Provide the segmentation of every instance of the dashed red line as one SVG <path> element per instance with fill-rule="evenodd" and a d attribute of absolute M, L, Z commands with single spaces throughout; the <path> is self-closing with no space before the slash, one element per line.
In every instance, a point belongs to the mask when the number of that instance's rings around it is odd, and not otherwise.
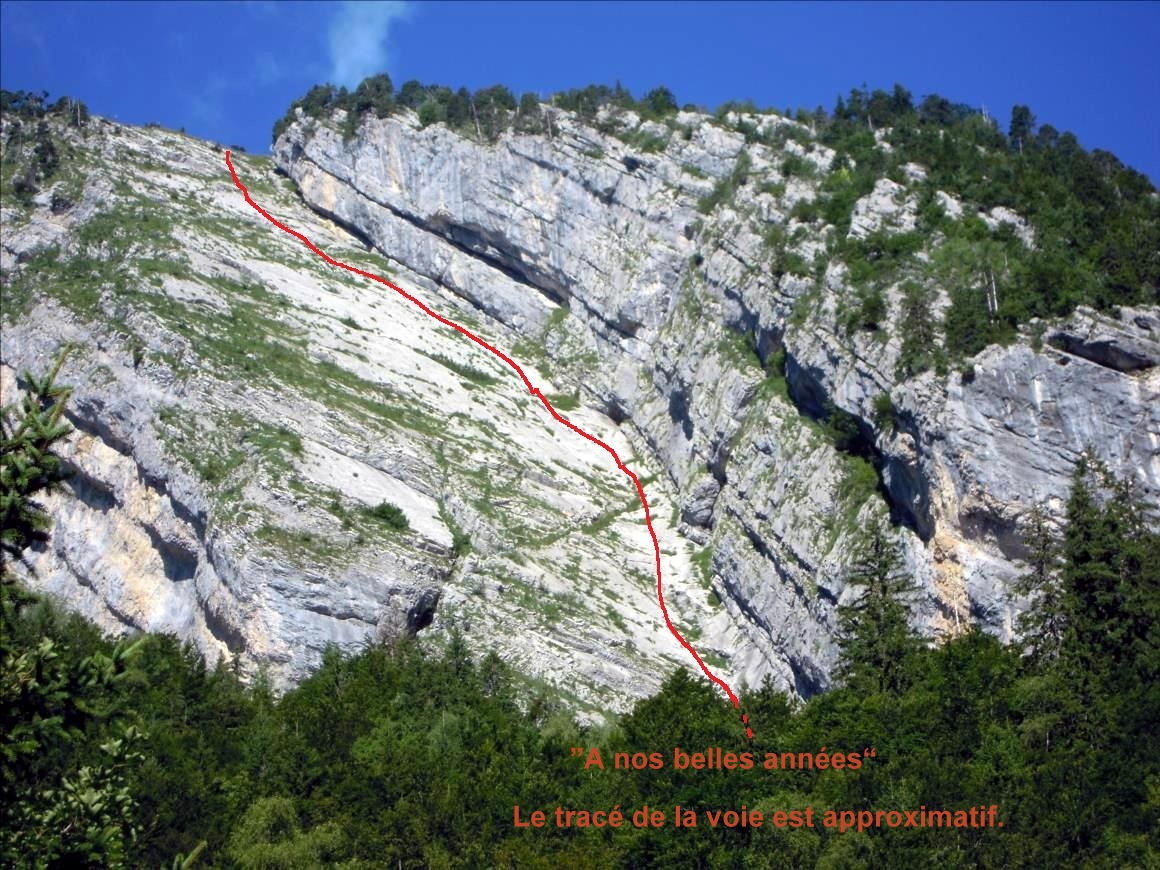
<path fill-rule="evenodd" d="M 615 462 L 618 469 L 629 477 L 634 484 L 645 514 L 646 525 L 654 546 L 658 601 L 666 625 L 675 638 L 692 656 L 705 675 L 725 692 L 735 708 L 739 710 L 739 699 L 728 684 L 712 672 L 695 650 L 678 631 L 670 619 L 664 598 L 659 541 L 652 523 L 650 510 L 643 487 L 638 476 L 625 465 L 611 446 L 588 433 L 559 414 L 540 390 L 534 386 L 522 368 L 511 358 L 467 329 L 436 312 L 416 297 L 384 278 L 332 258 L 315 245 L 303 234 L 281 223 L 256 203 L 238 177 L 227 150 L 225 154 L 225 161 L 235 185 L 242 193 L 247 204 L 278 228 L 299 240 L 327 263 L 387 286 L 435 320 L 453 329 L 497 357 L 514 370 L 530 393 L 538 399 L 553 418 L 572 431 L 608 452 Z M 746 714 L 741 717 L 748 738 L 752 739 L 753 733 Z"/>

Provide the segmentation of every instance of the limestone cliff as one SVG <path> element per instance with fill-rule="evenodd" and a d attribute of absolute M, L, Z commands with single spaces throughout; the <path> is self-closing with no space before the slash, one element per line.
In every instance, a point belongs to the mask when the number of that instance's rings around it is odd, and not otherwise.
<path fill-rule="evenodd" d="M 324 123 L 302 116 L 276 141 L 272 160 L 235 155 L 239 176 L 259 203 L 335 257 L 384 274 L 512 354 L 582 427 L 615 446 L 644 479 L 660 535 L 670 613 L 706 658 L 731 683 L 773 681 L 804 694 L 826 687 L 834 660 L 835 611 L 861 527 L 891 514 L 910 569 L 924 588 L 921 619 L 930 633 L 976 622 L 1009 633 L 1023 519 L 1036 502 L 1059 510 L 1075 458 L 1088 446 L 1153 496 L 1160 494 L 1160 320 L 1157 310 L 1124 310 L 1114 319 L 1081 308 L 1065 323 L 1038 323 L 1016 344 L 987 349 L 961 369 L 900 378 L 901 282 L 888 288 L 884 321 L 873 332 L 844 327 L 856 289 L 845 264 L 827 254 L 836 228 L 792 217 L 795 204 L 817 197 L 833 156 L 789 120 L 766 116 L 746 123 L 791 128 L 794 135 L 755 142 L 708 116 L 684 112 L 669 126 L 621 115 L 602 132 L 559 112 L 549 135 L 505 134 L 485 144 L 403 112 L 343 137 L 341 116 Z M 29 561 L 34 581 L 110 627 L 167 629 L 291 681 L 313 666 L 329 642 L 351 648 L 380 633 L 456 627 L 595 713 L 649 693 L 672 664 L 692 665 L 659 619 L 650 548 L 633 491 L 603 453 L 556 426 L 506 369 L 384 288 L 334 270 L 252 212 L 231 184 L 220 149 L 174 133 L 96 122 L 83 133 L 65 131 L 73 172 L 29 206 L 3 210 L 5 395 L 17 369 L 42 367 L 62 343 L 76 345 L 63 379 L 76 384 L 71 489 L 55 498 L 53 542 Z M 852 238 L 914 231 L 918 203 L 908 184 L 885 178 L 853 208 Z M 853 428 L 859 456 L 837 450 L 818 421 L 839 411 Z M 368 509 L 385 500 L 403 508 L 411 530 L 385 528 Z M 1011 225 L 1028 246 L 1035 237 L 1019 216 L 996 208 L 981 220 Z M 808 174 L 787 172 L 787 154 L 814 167 Z M 950 289 L 933 281 L 937 311 Z M 944 193 L 948 216 L 963 207 Z"/>

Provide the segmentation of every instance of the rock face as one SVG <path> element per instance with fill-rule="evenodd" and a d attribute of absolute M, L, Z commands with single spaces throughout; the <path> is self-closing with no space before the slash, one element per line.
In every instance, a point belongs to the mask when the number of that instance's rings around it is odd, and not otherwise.
<path fill-rule="evenodd" d="M 334 269 L 254 213 L 233 185 L 220 147 L 162 130 L 126 128 L 98 120 L 83 133 L 58 131 L 65 146 L 84 156 L 85 170 L 54 180 L 78 205 L 59 215 L 43 203 L 5 210 L 2 236 L 4 277 L 3 392 L 7 403 L 21 371 L 44 372 L 60 348 L 71 347 L 59 381 L 74 387 L 67 414 L 76 431 L 63 448 L 72 473 L 65 488 L 45 501 L 55 523 L 49 546 L 27 555 L 27 580 L 112 631 L 144 629 L 177 633 L 210 656 L 234 658 L 246 674 L 265 666 L 282 686 L 309 674 L 329 644 L 352 650 L 373 639 L 421 632 L 436 639 L 457 628 L 478 648 L 496 647 L 522 672 L 545 681 L 582 713 L 597 715 L 655 691 L 669 669 L 687 664 L 687 654 L 658 619 L 652 549 L 634 490 L 605 452 L 554 423 L 510 370 L 384 287 Z M 518 349 L 520 336 L 430 281 L 375 253 L 356 237 L 308 209 L 265 159 L 233 154 L 236 169 L 258 202 L 334 256 L 397 281 L 495 346 Z M 659 535 L 672 617 L 685 631 L 724 634 L 728 622 L 690 566 L 692 548 L 676 532 L 673 495 L 646 446 L 594 408 L 576 407 L 567 416 L 612 447 L 645 480 Z M 541 348 L 523 367 L 562 409 L 570 404 L 569 384 L 553 382 Z M 409 527 L 401 531 L 372 512 L 384 502 L 400 507 Z M 543 322 L 560 309 L 544 302 Z M 564 337 L 562 311 L 553 320 Z"/>
<path fill-rule="evenodd" d="M 1088 447 L 1155 497 L 1160 491 L 1160 319 L 1156 310 L 1123 311 L 1117 320 L 1083 310 L 1010 346 L 988 348 L 961 371 L 899 379 L 901 302 L 897 286 L 886 293 L 887 318 L 876 333 L 842 328 L 855 288 L 844 264 L 826 256 L 835 229 L 790 218 L 794 203 L 812 200 L 833 156 L 786 119 L 749 119 L 793 134 L 781 145 L 747 144 L 744 135 L 694 113 L 639 129 L 665 146 L 647 153 L 558 112 L 549 136 L 508 134 L 489 145 L 403 115 L 363 122 L 356 138 L 344 140 L 340 116 L 325 124 L 301 116 L 275 144 L 272 162 L 234 154 L 239 176 L 259 204 L 333 256 L 389 278 L 515 357 L 576 424 L 611 444 L 644 480 L 661 545 L 669 614 L 710 665 L 733 686 L 767 679 L 804 695 L 826 688 L 835 658 L 835 614 L 863 527 L 886 516 L 925 595 L 918 618 L 928 631 L 955 631 L 974 621 L 1006 636 L 1014 609 L 1009 583 L 1020 572 L 1022 522 L 1035 503 L 1060 511 L 1076 457 Z M 76 345 L 63 379 L 74 384 L 71 490 L 53 498 L 56 529 L 49 548 L 30 557 L 31 580 L 109 626 L 171 630 L 250 669 L 268 664 L 283 682 L 301 678 L 331 642 L 349 648 L 377 635 L 458 628 L 595 715 L 654 691 L 668 668 L 693 665 L 659 618 L 650 543 L 631 484 L 599 450 L 553 423 L 508 370 L 383 287 L 337 272 L 256 215 L 232 186 L 221 153 L 183 135 L 97 123 L 76 146 L 94 167 L 71 183 L 71 208 L 55 214 L 49 201 L 4 212 L 5 336 L 5 394 L 17 369 L 42 367 L 63 342 Z M 855 240 L 915 230 L 917 197 L 904 183 L 884 179 L 854 207 L 849 232 Z M 837 451 L 816 419 L 843 410 L 856 431 L 860 457 Z M 386 500 L 403 508 L 409 532 L 385 527 L 368 509 Z M 1017 214 L 980 215 L 984 223 L 1011 223 L 1026 245 L 1035 241 Z M 115 163 L 138 166 L 132 180 L 116 182 Z M 787 154 L 814 170 L 787 175 Z M 943 194 L 944 211 L 957 219 L 964 207 Z M 71 281 L 82 264 L 88 292 Z"/>
<path fill-rule="evenodd" d="M 1160 486 L 1160 383 L 1154 313 L 1125 312 L 1118 323 L 1084 310 L 1047 334 L 1048 347 L 1036 352 L 1025 344 L 989 350 L 975 360 L 973 377 L 926 375 L 900 384 L 894 374 L 898 343 L 841 334 L 833 302 L 854 293 L 840 264 L 820 261 L 819 239 L 808 232 L 798 248 L 821 269 L 826 299 L 809 299 L 812 282 L 771 272 L 762 231 L 786 223 L 790 205 L 816 192 L 779 172 L 780 154 L 694 117 L 682 116 L 662 155 L 638 156 L 618 140 L 561 117 L 555 138 L 513 135 L 484 146 L 406 116 L 364 123 L 355 141 L 304 118 L 275 144 L 274 158 L 314 208 L 363 233 L 372 243 L 527 335 L 540 328 L 543 302 L 565 303 L 598 358 L 576 373 L 591 401 L 631 425 L 654 451 L 679 494 L 685 533 L 712 544 L 716 585 L 745 641 L 733 660 L 747 680 L 772 675 L 804 692 L 823 687 L 833 656 L 833 606 L 841 597 L 851 534 L 881 506 L 835 504 L 844 472 L 834 451 L 818 444 L 799 412 L 817 415 L 830 403 L 856 416 L 879 455 L 892 510 L 910 529 L 901 533 L 911 567 L 927 585 L 931 620 L 944 628 L 978 619 L 997 632 L 1009 628 L 1009 582 L 1019 571 L 1021 519 L 1036 502 L 1061 507 L 1075 459 L 1087 446 L 1154 494 Z M 883 178 L 853 209 L 850 236 L 914 231 L 916 199 L 902 184 Z M 696 210 L 709 178 L 727 176 L 744 152 L 752 179 L 766 179 L 786 191 L 779 197 L 752 182 L 736 191 L 734 200 L 704 218 Z M 763 364 L 776 351 L 785 351 L 788 391 L 765 390 Z M 1003 211 L 979 216 L 986 224 L 1012 223 L 1027 245 L 1034 239 L 1018 215 Z M 874 422 L 874 399 L 891 396 L 894 425 Z M 823 528 L 823 518 L 850 512 L 847 528 Z M 738 350 L 730 335 L 748 338 L 756 356 Z M 823 167 L 829 158 L 820 146 L 810 152 Z"/>

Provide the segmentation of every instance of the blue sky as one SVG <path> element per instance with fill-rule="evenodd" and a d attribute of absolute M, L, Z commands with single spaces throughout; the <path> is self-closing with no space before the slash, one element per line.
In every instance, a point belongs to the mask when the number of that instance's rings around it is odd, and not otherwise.
<path fill-rule="evenodd" d="M 1027 103 L 1040 121 L 1075 132 L 1087 148 L 1105 148 L 1160 182 L 1160 3 L 757 4 L 451 3 L 228 3 L 0 2 L 0 86 L 79 96 L 97 113 L 135 124 L 151 121 L 254 151 L 268 150 L 270 129 L 292 100 L 321 80 L 353 85 L 365 74 L 386 70 L 398 84 L 409 78 L 475 88 L 503 82 L 515 91 L 549 91 L 618 79 L 637 94 L 660 83 L 669 86 L 680 101 L 715 106 L 725 100 L 750 98 L 763 107 L 832 106 L 837 95 L 862 84 L 889 89 L 898 80 L 918 97 L 935 91 L 957 102 L 985 106 L 1005 127 L 1012 104 Z"/>

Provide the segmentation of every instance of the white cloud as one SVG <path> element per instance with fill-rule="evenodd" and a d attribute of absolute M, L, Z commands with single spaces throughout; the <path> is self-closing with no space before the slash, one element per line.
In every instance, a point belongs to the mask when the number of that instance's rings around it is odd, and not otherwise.
<path fill-rule="evenodd" d="M 328 37 L 331 68 L 331 82 L 352 88 L 367 76 L 387 71 L 390 60 L 389 37 L 391 25 L 409 14 L 411 5 L 405 0 L 381 0 L 377 2 L 356 2 L 348 0 L 341 3 L 330 23 Z"/>

